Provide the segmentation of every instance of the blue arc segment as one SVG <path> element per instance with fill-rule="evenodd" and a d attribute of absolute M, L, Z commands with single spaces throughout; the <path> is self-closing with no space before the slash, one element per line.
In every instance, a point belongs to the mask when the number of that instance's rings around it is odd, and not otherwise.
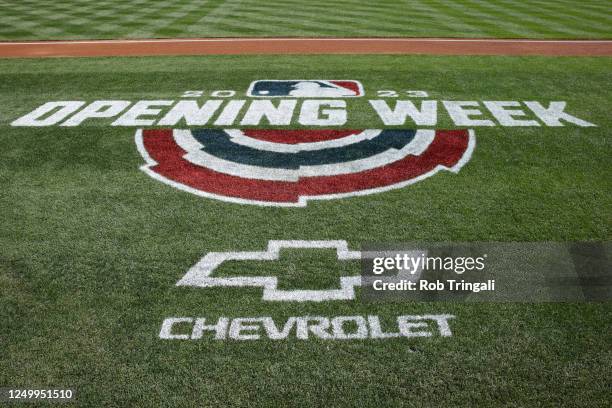
<path fill-rule="evenodd" d="M 209 154 L 224 160 L 247 165 L 269 168 L 296 170 L 303 166 L 312 166 L 341 163 L 363 159 L 382 153 L 390 149 L 400 150 L 413 140 L 416 132 L 415 130 L 383 130 L 379 135 L 372 139 L 365 140 L 346 146 L 310 151 L 302 151 L 294 153 L 287 153 L 262 150 L 234 143 L 228 134 L 222 130 L 211 129 L 192 130 L 193 137 L 203 146 L 202 150 Z"/>

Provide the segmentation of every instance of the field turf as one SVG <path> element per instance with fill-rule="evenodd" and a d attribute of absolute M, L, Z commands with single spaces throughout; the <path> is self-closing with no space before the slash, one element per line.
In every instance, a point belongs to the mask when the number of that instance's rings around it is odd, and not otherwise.
<path fill-rule="evenodd" d="M 345 239 L 355 249 L 365 241 L 451 240 L 534 241 L 610 240 L 612 204 L 610 113 L 610 60 L 605 58 L 345 56 L 279 57 L 211 57 L 0 60 L 0 350 L 0 384 L 7 386 L 69 386 L 78 389 L 79 406 L 387 406 L 608 406 L 611 359 L 610 304 L 506 304 L 325 302 L 320 304 L 263 302 L 260 289 L 198 289 L 173 286 L 206 251 L 262 250 L 269 239 Z M 474 157 L 458 174 L 445 172 L 409 187 L 370 196 L 309 203 L 306 208 L 267 208 L 226 203 L 181 192 L 150 178 L 138 169 L 144 163 L 134 144 L 134 129 L 111 127 L 108 120 L 92 120 L 78 128 L 10 128 L 11 121 L 49 100 L 144 99 L 177 99 L 185 89 L 245 89 L 253 79 L 296 78 L 350 78 L 362 81 L 368 94 L 380 89 L 424 89 L 435 99 L 480 100 L 567 100 L 571 113 L 599 125 L 591 128 L 477 128 Z M 453 336 L 412 339 L 337 341 L 165 341 L 158 338 L 160 323 L 167 316 L 271 316 L 279 320 L 290 316 L 375 314 L 386 317 L 424 313 L 452 313 Z M 332 257 L 289 251 L 275 270 L 287 286 L 327 284 L 339 271 Z M 374 119 L 364 100 L 353 100 L 349 128 L 371 127 Z M 439 128 L 453 126 L 443 116 Z M 260 264 L 261 274 L 272 270 Z"/>
<path fill-rule="evenodd" d="M 331 2 L 320 1 L 284 0 L 187 0 L 183 1 L 151 0 L 120 1 L 116 0 L 68 0 L 59 2 L 54 0 L 0 0 L 0 40 L 22 40 L 178 37 L 307 36 L 406 37 L 485 37 L 508 38 L 612 38 L 612 8 L 607 0 L 587 0 L 578 2 L 571 0 L 544 1 L 540 0 L 424 0 L 406 1 L 384 0 L 373 2 L 346 0 Z"/>

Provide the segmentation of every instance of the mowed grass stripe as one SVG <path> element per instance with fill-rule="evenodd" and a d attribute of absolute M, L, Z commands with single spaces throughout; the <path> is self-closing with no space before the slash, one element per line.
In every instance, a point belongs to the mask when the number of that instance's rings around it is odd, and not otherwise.
<path fill-rule="evenodd" d="M 473 29 L 473 26 L 463 23 L 458 23 L 450 24 L 444 21 L 439 21 L 429 18 L 435 10 L 428 8 L 424 10 L 413 8 L 419 4 L 406 4 L 402 6 L 394 2 L 388 5 L 381 4 L 371 7 L 365 7 L 361 5 L 353 5 L 350 0 L 339 3 L 344 5 L 348 10 L 344 11 L 342 16 L 335 18 L 341 25 L 344 21 L 344 15 L 354 15 L 356 18 L 354 22 L 358 24 L 371 24 L 372 20 L 384 22 L 380 24 L 376 31 L 380 32 L 384 31 L 387 32 L 391 29 L 397 29 L 397 32 L 403 34 L 415 31 L 415 27 L 420 28 L 427 26 L 429 30 L 436 31 L 441 24 L 449 29 Z M 313 10 L 313 12 L 321 12 L 326 8 L 325 3 L 321 3 L 321 9 L 317 10 Z M 406 12 L 398 13 L 398 7 Z M 310 4 L 303 7 L 310 7 L 313 5 Z"/>
<path fill-rule="evenodd" d="M 320 17 L 324 14 L 325 4 L 315 3 L 306 4 L 300 3 L 289 2 L 286 4 L 294 6 L 294 10 L 304 10 L 311 9 L 317 16 L 319 22 L 327 17 Z M 388 24 L 388 20 L 393 20 L 397 14 L 397 4 L 395 3 L 388 6 L 394 8 L 385 13 L 385 10 L 386 5 L 378 3 L 377 7 L 386 21 L 385 28 L 397 28 Z M 464 28 L 468 27 L 469 31 L 474 32 L 482 32 L 483 30 L 479 28 L 475 28 L 482 25 L 482 20 L 478 20 L 473 24 L 460 24 Z M 439 7 L 449 7 L 465 14 L 469 14 L 462 10 L 461 6 L 456 5 L 454 2 L 439 2 Z M 357 14 L 360 18 L 359 22 L 363 22 L 362 17 L 371 17 L 376 16 L 377 12 L 373 10 L 371 14 L 361 14 L 345 11 L 345 14 Z M 508 34 L 513 34 L 520 30 L 521 26 L 517 24 L 514 24 L 515 30 L 507 30 Z M 506 24 L 503 21 L 499 22 L 494 22 L 489 25 L 495 27 L 500 25 L 504 26 Z M 357 6 L 348 4 L 354 11 L 364 7 L 360 5 Z M 335 3 L 335 7 L 340 8 L 348 2 L 341 2 L 339 3 Z M 308 18 L 307 15 L 300 14 L 294 11 L 294 16 Z M 275 4 L 274 10 L 278 10 L 285 15 L 285 13 Z M 406 24 L 400 24 L 399 30 L 405 29 Z M 435 9 L 430 8 L 430 11 L 435 14 Z M 563 25 L 558 25 L 556 26 L 563 30 Z M 495 21 L 493 14 L 489 19 Z M 527 16 L 521 13 L 520 12 L 518 16 Z M 475 2 L 479 4 L 487 4 L 482 2 Z M 409 8 L 412 4 L 405 4 Z M 565 29 L 566 33 L 572 31 Z M 415 5 L 422 5 L 422 2 Z M 341 17 L 338 21 L 342 21 Z M 457 27 L 456 23 L 453 27 Z"/>
<path fill-rule="evenodd" d="M 331 36 L 483 37 L 550 38 L 612 38 L 612 12 L 607 2 L 600 0 L 588 0 L 580 3 L 567 1 L 545 2 L 533 0 L 521 1 L 511 0 L 462 0 L 456 1 L 442 0 L 398 1 L 384 0 L 368 4 L 357 0 L 344 0 L 331 3 L 319 1 L 314 2 L 286 1 L 263 2 L 255 0 L 186 0 L 177 4 L 161 0 L 140 0 L 128 3 L 115 0 L 68 0 L 60 4 L 45 0 L 33 0 L 17 3 L 6 0 L 0 0 L 0 40 L 173 37 L 260 36 Z"/>
<path fill-rule="evenodd" d="M 608 6 L 607 8 L 603 9 L 588 10 L 587 8 L 579 8 L 571 7 L 571 3 L 565 2 L 565 6 L 543 2 L 540 7 L 555 15 L 566 16 L 569 20 L 578 19 L 581 25 L 587 23 L 590 25 L 594 24 L 599 25 L 602 29 L 609 30 L 612 23 L 612 13 L 611 11 L 612 7 Z"/>
<path fill-rule="evenodd" d="M 541 31 L 542 26 L 547 28 L 563 37 L 568 37 L 569 33 L 578 34 L 555 22 L 547 22 L 540 18 L 524 12 L 515 7 L 519 6 L 515 3 L 509 4 L 503 7 L 483 2 L 476 2 L 483 6 L 486 6 L 494 12 L 487 18 L 492 22 L 491 29 L 495 31 L 496 27 L 503 26 L 503 22 L 508 21 L 517 21 L 518 28 L 507 31 L 507 37 L 516 37 L 518 32 L 532 33 L 531 36 L 537 36 Z M 436 1 L 439 7 L 448 10 L 448 13 L 461 13 L 463 9 L 468 10 L 472 8 L 463 3 L 460 5 L 454 2 L 444 1 Z M 490 23 L 480 19 L 476 19 L 474 24 L 483 25 Z"/>
<path fill-rule="evenodd" d="M 492 8 L 488 3 L 476 0 L 468 0 L 469 8 L 467 8 L 469 14 L 477 19 L 477 23 L 490 29 L 498 29 L 503 28 L 505 33 L 504 37 L 515 37 L 517 32 L 522 32 L 530 36 L 537 36 L 538 30 L 535 29 L 524 24 L 524 22 L 510 16 L 506 16 L 503 12 L 498 9 Z M 503 18 L 499 18 L 500 14 L 504 16 Z"/>
<path fill-rule="evenodd" d="M 611 22 L 607 22 L 607 29 L 602 30 L 598 30 L 594 27 L 593 23 L 596 19 L 599 13 L 591 14 L 589 18 L 582 21 L 583 22 L 571 21 L 565 21 L 563 15 L 550 10 L 545 12 L 553 16 L 557 21 L 558 26 L 557 30 L 560 32 L 564 32 L 572 35 L 585 36 L 590 32 L 592 36 L 596 36 L 599 34 L 605 34 L 610 32 Z M 540 18 L 538 20 L 538 24 L 542 25 L 546 24 L 546 20 Z"/>
<path fill-rule="evenodd" d="M 537 36 L 542 30 L 541 20 L 532 18 L 529 14 L 524 13 L 512 7 L 516 4 L 513 4 L 501 7 L 497 5 L 479 1 L 476 1 L 475 7 L 481 10 L 488 10 L 487 12 L 492 20 L 493 23 L 503 26 L 503 22 L 512 21 L 516 21 L 516 28 L 509 31 L 509 37 L 516 37 L 517 32 L 524 32 L 531 33 L 532 36 Z M 564 37 L 567 37 L 566 30 L 555 22 L 547 23 L 545 27 Z M 560 27 L 563 32 L 559 33 Z"/>
<path fill-rule="evenodd" d="M 168 7 L 163 10 L 163 15 L 173 16 L 172 23 L 163 26 L 163 28 L 171 27 L 175 25 L 185 25 L 183 18 L 190 15 L 195 15 L 194 10 L 194 5 L 190 3 L 187 3 L 179 7 Z M 150 22 L 129 33 L 128 37 L 154 37 L 160 30 L 159 20 L 153 18 Z"/>
<path fill-rule="evenodd" d="M 442 2 L 438 1 L 437 3 L 439 8 L 446 10 L 448 14 L 452 14 L 460 17 L 462 21 L 469 22 L 474 32 L 482 33 L 497 29 L 504 27 L 505 36 L 512 36 L 517 28 L 516 24 L 513 28 L 507 28 L 504 24 L 505 18 L 499 18 L 488 13 L 480 12 L 472 7 L 467 7 L 463 4 L 456 4 L 453 2 Z M 531 35 L 536 32 L 530 31 Z"/>
<path fill-rule="evenodd" d="M 236 17 L 235 21 L 222 23 L 225 27 L 238 28 L 246 27 L 258 29 L 263 33 L 268 30 L 271 24 L 277 24 L 306 34 L 311 33 L 313 29 L 324 32 L 339 33 L 343 31 L 347 23 L 351 23 L 351 29 L 365 35 L 377 35 L 381 30 L 375 30 L 367 27 L 367 14 L 365 13 L 347 11 L 343 16 L 326 16 L 319 13 L 319 6 L 310 4 L 302 6 L 298 3 L 295 3 L 295 8 L 291 16 L 287 16 L 287 14 L 275 4 L 262 5 L 255 7 L 250 7 L 233 15 Z M 401 29 L 402 25 L 399 20 L 396 24 L 387 24 L 392 28 Z M 309 30 L 296 29 L 296 27 L 304 27 Z M 366 25 L 365 29 L 360 27 Z"/>
<path fill-rule="evenodd" d="M 371 24 L 371 20 L 384 21 L 375 31 L 379 33 L 382 32 L 387 32 L 391 29 L 397 30 L 397 33 L 409 34 L 416 31 L 415 28 L 425 28 L 432 31 L 439 29 L 438 28 L 441 23 L 427 17 L 431 12 L 431 10 L 427 11 L 411 9 L 408 13 L 402 14 L 398 14 L 397 10 L 398 4 L 396 3 L 386 6 L 382 4 L 376 4 L 376 6 L 353 5 L 350 0 L 346 0 L 339 3 L 347 7 L 347 9 L 342 16 L 333 18 L 340 24 L 344 24 L 347 20 L 343 17 L 348 14 L 355 17 L 349 20 L 355 24 L 352 28 Z M 311 8 L 313 4 L 308 4 L 303 7 Z M 320 2 L 320 7 L 325 7 L 325 3 Z M 313 9 L 313 13 L 319 10 Z M 453 27 L 447 26 L 449 29 Z"/>
<path fill-rule="evenodd" d="M 557 7 L 541 5 L 537 9 L 543 13 L 539 16 L 533 15 L 533 6 L 516 2 L 510 2 L 506 1 L 502 6 L 487 2 L 480 2 L 485 6 L 495 10 L 500 13 L 505 12 L 509 18 L 519 19 L 520 21 L 524 21 L 526 25 L 536 28 L 539 32 L 545 27 L 562 34 L 581 36 L 594 31 L 590 21 L 597 19 L 602 14 L 597 12 L 589 13 L 589 17 L 580 22 L 572 21 L 568 21 L 564 13 L 560 12 L 562 10 L 575 10 L 578 8 L 566 7 Z M 608 30 L 604 30 L 604 34 L 610 31 L 612 22 L 608 22 Z"/>
<path fill-rule="evenodd" d="M 259 17 L 258 23 L 254 23 L 257 13 L 240 12 L 236 13 L 237 21 L 225 25 L 232 27 L 261 27 L 261 31 L 264 32 L 270 24 L 279 24 L 296 29 L 296 27 L 303 27 L 308 28 L 300 31 L 307 34 L 313 29 L 331 33 L 340 33 L 345 30 L 344 25 L 350 23 L 353 31 L 357 32 L 360 34 L 373 36 L 381 33 L 381 31 L 372 29 L 367 27 L 364 22 L 366 15 L 355 12 L 349 13 L 342 17 L 322 17 L 316 21 L 308 20 L 314 14 L 295 10 L 292 17 L 298 17 L 298 19 L 292 19 L 287 17 L 283 12 L 273 8 L 267 8 L 265 17 Z M 387 22 L 387 28 L 392 28 L 400 30 L 406 25 L 399 22 L 392 24 Z M 354 17 L 347 17 L 351 15 Z"/>
<path fill-rule="evenodd" d="M 472 24 L 458 18 L 448 19 L 450 18 L 445 18 L 443 13 L 440 18 L 433 18 L 432 20 L 439 28 L 432 31 L 432 37 L 439 36 L 444 36 L 439 33 L 446 31 L 472 33 L 479 30 Z M 425 15 L 430 16 L 438 14 L 441 10 L 431 5 L 420 2 L 413 4 L 407 0 L 404 2 L 413 7 L 417 7 L 425 12 Z M 467 34 L 464 36 L 468 37 L 473 36 L 473 34 Z"/>

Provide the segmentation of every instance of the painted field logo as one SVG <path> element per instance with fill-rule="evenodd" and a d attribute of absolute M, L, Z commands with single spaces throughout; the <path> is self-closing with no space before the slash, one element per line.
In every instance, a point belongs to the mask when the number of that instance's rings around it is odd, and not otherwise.
<path fill-rule="evenodd" d="M 305 206 L 310 199 L 331 199 L 376 193 L 402 187 L 424 179 L 442 170 L 457 172 L 470 159 L 475 143 L 473 130 L 382 130 L 378 129 L 358 130 L 263 130 L 209 129 L 184 130 L 170 129 L 149 129 L 136 131 L 136 144 L 146 163 L 141 169 L 154 178 L 179 189 L 201 196 L 232 202 L 262 205 L 291 206 Z"/>
<path fill-rule="evenodd" d="M 263 300 L 270 301 L 294 301 L 301 302 L 308 301 L 353 300 L 355 296 L 355 287 L 361 286 L 361 275 L 340 277 L 339 289 L 315 290 L 283 290 L 278 288 L 278 279 L 273 276 L 251 276 L 217 277 L 213 275 L 216 269 L 229 261 L 279 261 L 281 249 L 335 249 L 337 259 L 343 261 L 360 260 L 362 255 L 360 251 L 349 250 L 347 242 L 339 240 L 335 241 L 310 241 L 300 240 L 282 241 L 270 240 L 265 251 L 233 252 L 209 252 L 177 282 L 177 286 L 191 286 L 208 288 L 215 287 L 263 287 Z"/>
<path fill-rule="evenodd" d="M 257 97 L 287 97 L 310 98 L 334 98 L 359 97 L 364 95 L 363 87 L 360 82 L 352 80 L 259 80 L 251 83 L 246 96 Z"/>

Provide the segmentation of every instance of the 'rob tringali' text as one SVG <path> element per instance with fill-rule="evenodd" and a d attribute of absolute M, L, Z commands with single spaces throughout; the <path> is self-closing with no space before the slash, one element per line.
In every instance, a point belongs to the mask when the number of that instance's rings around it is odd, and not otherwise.
<path fill-rule="evenodd" d="M 441 280 L 431 281 L 423 280 L 417 281 L 403 280 L 388 282 L 381 279 L 374 281 L 372 285 L 374 290 L 383 291 L 459 291 L 463 292 L 468 291 L 475 293 L 483 291 L 495 291 L 495 280 L 488 280 L 484 282 L 468 282 L 464 280 Z"/>

